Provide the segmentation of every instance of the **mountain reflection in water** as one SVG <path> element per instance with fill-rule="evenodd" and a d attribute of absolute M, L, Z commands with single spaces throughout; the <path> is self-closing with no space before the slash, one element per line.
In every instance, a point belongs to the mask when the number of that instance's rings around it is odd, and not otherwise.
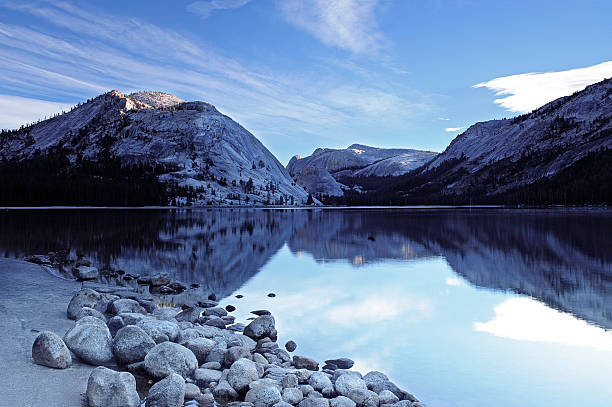
<path fill-rule="evenodd" d="M 456 273 L 475 286 L 495 290 L 510 291 L 530 296 L 550 306 L 607 329 L 612 329 L 612 218 L 607 211 L 557 210 L 471 210 L 352 209 L 348 210 L 313 209 L 309 210 L 209 209 L 205 210 L 61 210 L 5 211 L 0 213 L 0 256 L 13 257 L 66 249 L 85 254 L 100 268 L 121 269 L 139 276 L 165 270 L 184 283 L 198 283 L 219 297 L 227 297 L 244 285 L 286 243 L 294 255 L 308 253 L 318 262 L 347 261 L 358 267 L 366 264 L 391 260 L 406 261 L 442 256 Z"/>

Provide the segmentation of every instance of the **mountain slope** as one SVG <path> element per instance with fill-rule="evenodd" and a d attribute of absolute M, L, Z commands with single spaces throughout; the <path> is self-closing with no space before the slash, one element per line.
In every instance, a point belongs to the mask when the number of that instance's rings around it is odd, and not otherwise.
<path fill-rule="evenodd" d="M 69 112 L 16 131 L 3 131 L 0 137 L 0 153 L 6 171 L 21 169 L 22 174 L 46 161 L 59 178 L 81 177 L 91 173 L 95 181 L 111 183 L 123 180 L 128 184 L 141 185 L 148 182 L 157 182 L 166 189 L 168 201 L 173 200 L 180 203 L 199 204 L 301 203 L 306 201 L 307 193 L 293 181 L 281 163 L 249 132 L 230 118 L 220 113 L 214 106 L 204 102 L 185 102 L 175 96 L 158 92 L 138 92 L 127 96 L 117 91 L 111 91 L 76 107 Z M 133 179 L 133 173 L 141 174 L 141 178 Z M 54 180 L 59 186 L 61 181 Z"/>
<path fill-rule="evenodd" d="M 611 202 L 612 172 L 609 159 L 612 142 L 612 80 L 608 79 L 569 96 L 558 99 L 530 113 L 510 119 L 494 120 L 475 124 L 454 139 L 444 151 L 424 166 L 403 176 L 382 180 L 376 177 L 362 178 L 355 183 L 368 193 L 347 198 L 356 203 L 392 202 L 396 204 L 417 203 L 500 203 L 552 204 L 601 203 Z"/>
<path fill-rule="evenodd" d="M 427 161 L 435 157 L 436 153 L 407 149 L 391 149 L 377 148 L 358 144 L 354 144 L 345 149 L 336 149 L 320 148 L 314 151 L 311 156 L 305 157 L 294 156 L 288 163 L 287 168 L 290 174 L 296 181 L 300 185 L 310 192 L 321 195 L 338 196 L 344 195 L 344 191 L 352 187 L 350 179 L 354 177 L 381 176 L 397 176 L 403 174 L 420 166 Z"/>

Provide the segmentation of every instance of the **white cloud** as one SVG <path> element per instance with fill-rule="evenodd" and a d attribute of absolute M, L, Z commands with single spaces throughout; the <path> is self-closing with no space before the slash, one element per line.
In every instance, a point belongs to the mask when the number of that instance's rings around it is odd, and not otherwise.
<path fill-rule="evenodd" d="M 448 127 L 444 129 L 446 130 L 444 131 L 449 132 L 454 132 L 459 131 L 464 127 Z"/>
<path fill-rule="evenodd" d="M 205 0 L 203 1 L 197 1 L 190 4 L 186 7 L 187 11 L 194 13 L 198 15 L 202 18 L 208 18 L 214 10 L 233 9 L 239 8 L 245 5 L 252 0 Z"/>
<path fill-rule="evenodd" d="M 0 95 L 0 128 L 5 129 L 18 128 L 20 125 L 49 117 L 64 110 L 69 110 L 72 105 L 68 104 L 20 97 L 9 95 Z"/>
<path fill-rule="evenodd" d="M 439 119 L 443 121 L 448 121 L 452 120 L 450 118 L 440 117 Z"/>
<path fill-rule="evenodd" d="M 447 277 L 445 281 L 446 285 L 451 286 L 462 286 L 463 284 L 462 280 L 456 277 Z"/>
<path fill-rule="evenodd" d="M 495 100 L 495 103 L 513 112 L 529 112 L 547 103 L 560 97 L 570 95 L 575 92 L 583 89 L 587 86 L 605 79 L 612 77 L 612 60 L 600 64 L 588 67 L 556 72 L 528 73 L 496 78 L 492 80 L 474 85 L 475 88 L 484 87 L 494 91 L 496 95 L 505 96 Z"/>
<path fill-rule="evenodd" d="M 474 322 L 475 331 L 487 332 L 496 336 L 509 338 L 514 340 L 557 343 L 574 346 L 588 347 L 604 351 L 612 351 L 612 332 L 608 332 L 601 328 L 592 325 L 569 314 L 560 312 L 532 299 L 531 298 L 512 298 L 503 302 L 494 308 L 495 317 L 487 322 Z"/>
<path fill-rule="evenodd" d="M 400 297 L 385 295 L 370 295 L 370 296 L 340 305 L 330 307 L 328 311 L 324 313 L 324 316 L 334 323 L 342 325 L 353 325 L 354 321 L 357 320 L 364 324 L 372 324 L 384 321 L 390 321 L 398 319 L 398 317 L 409 314 L 413 317 L 422 317 L 430 315 L 433 309 L 433 304 L 428 300 L 421 298 L 417 298 L 406 295 Z"/>
<path fill-rule="evenodd" d="M 377 51 L 384 41 L 384 37 L 378 28 L 376 21 L 375 10 L 380 0 L 279 0 L 278 2 L 281 12 L 290 23 L 312 35 L 328 46 L 333 46 L 348 50 L 355 53 L 365 53 Z"/>

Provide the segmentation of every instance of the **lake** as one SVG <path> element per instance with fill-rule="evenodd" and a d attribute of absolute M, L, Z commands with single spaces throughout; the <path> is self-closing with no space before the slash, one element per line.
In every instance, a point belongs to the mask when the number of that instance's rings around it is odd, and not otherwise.
<path fill-rule="evenodd" d="M 293 338 L 299 346 L 295 353 L 321 360 L 338 357 L 352 357 L 358 371 L 379 370 L 431 407 L 488 405 L 493 406 L 611 406 L 612 388 L 612 212 L 604 210 L 563 209 L 551 210 L 369 208 L 365 209 L 304 209 L 282 210 L 254 209 L 132 210 L 0 210 L 0 256 L 15 257 L 66 249 L 89 257 L 96 266 L 143 276 L 164 270 L 186 284 L 197 283 L 201 286 L 164 300 L 174 305 L 213 292 L 224 306 L 230 303 L 238 308 L 233 314 L 243 323 L 252 309 L 269 309 L 276 318 L 280 343 Z M 104 276 L 103 282 L 136 286 L 136 281 Z"/>

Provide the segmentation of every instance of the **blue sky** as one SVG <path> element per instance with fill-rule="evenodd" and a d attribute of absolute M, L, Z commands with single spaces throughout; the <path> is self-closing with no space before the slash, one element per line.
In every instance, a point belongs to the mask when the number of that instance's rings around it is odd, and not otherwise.
<path fill-rule="evenodd" d="M 285 164 L 293 154 L 308 155 L 317 147 L 345 147 L 353 143 L 442 151 L 460 131 L 474 122 L 516 115 L 612 75 L 612 2 L 603 1 L 355 0 L 249 0 L 89 2 L 0 1 L 0 127 L 15 127 L 111 89 L 129 92 L 141 89 L 167 91 L 184 99 L 208 101 L 250 130 Z"/>

